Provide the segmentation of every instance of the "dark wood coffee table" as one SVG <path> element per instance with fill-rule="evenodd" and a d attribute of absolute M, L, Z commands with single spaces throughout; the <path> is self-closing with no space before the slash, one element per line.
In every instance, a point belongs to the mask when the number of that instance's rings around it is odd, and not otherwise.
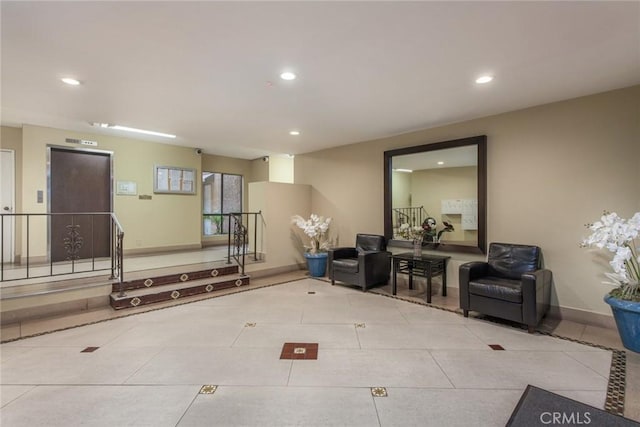
<path fill-rule="evenodd" d="M 446 296 L 446 264 L 450 256 L 429 255 L 424 254 L 417 258 L 413 253 L 392 254 L 393 279 L 392 288 L 392 294 L 396 296 L 397 288 L 397 273 L 408 274 L 409 278 L 409 289 L 413 289 L 413 276 L 425 277 L 427 280 L 427 303 L 431 303 L 432 278 L 438 276 L 442 276 L 442 296 Z"/>

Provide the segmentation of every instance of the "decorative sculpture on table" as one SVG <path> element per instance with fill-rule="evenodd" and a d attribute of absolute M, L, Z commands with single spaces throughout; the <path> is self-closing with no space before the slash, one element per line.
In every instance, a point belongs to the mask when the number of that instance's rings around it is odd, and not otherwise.
<path fill-rule="evenodd" d="M 441 239 L 442 234 L 446 232 L 451 232 L 455 230 L 452 224 L 446 221 L 443 221 L 444 228 L 437 232 L 437 223 L 436 219 L 432 217 L 428 217 L 423 221 L 422 226 L 424 233 L 424 241 L 428 243 L 439 243 Z"/>

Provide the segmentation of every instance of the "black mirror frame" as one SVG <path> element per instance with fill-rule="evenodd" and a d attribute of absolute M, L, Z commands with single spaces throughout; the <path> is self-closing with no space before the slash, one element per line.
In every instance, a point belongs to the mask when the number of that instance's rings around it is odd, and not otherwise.
<path fill-rule="evenodd" d="M 392 218 L 392 196 L 391 192 L 392 184 L 391 180 L 392 174 L 392 160 L 394 156 L 411 154 L 472 145 L 477 146 L 477 186 L 478 208 L 478 233 L 477 246 L 472 246 L 442 243 L 424 243 L 425 248 L 440 251 L 486 254 L 486 231 L 487 183 L 486 164 L 487 160 L 486 149 L 486 135 L 472 137 L 433 143 L 391 150 L 384 152 L 384 234 L 389 246 L 412 246 L 411 242 L 393 239 Z"/>

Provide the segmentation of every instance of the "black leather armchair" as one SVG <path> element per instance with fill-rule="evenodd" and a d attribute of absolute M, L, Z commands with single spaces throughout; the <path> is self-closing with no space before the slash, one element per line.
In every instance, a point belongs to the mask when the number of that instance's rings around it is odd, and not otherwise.
<path fill-rule="evenodd" d="M 387 284 L 390 278 L 391 264 L 391 253 L 386 251 L 386 241 L 384 236 L 367 234 L 357 234 L 355 247 L 345 247 L 330 249 L 328 255 L 329 276 L 333 286 L 336 280 L 353 285 L 361 286 L 364 291 L 377 285 Z"/>
<path fill-rule="evenodd" d="M 551 288 L 551 270 L 541 269 L 541 248 L 534 246 L 499 243 L 490 243 L 487 262 L 469 262 L 460 266 L 459 273 L 460 306 L 466 318 L 470 310 L 527 325 L 529 333 L 533 333 L 536 327 L 549 308 Z"/>

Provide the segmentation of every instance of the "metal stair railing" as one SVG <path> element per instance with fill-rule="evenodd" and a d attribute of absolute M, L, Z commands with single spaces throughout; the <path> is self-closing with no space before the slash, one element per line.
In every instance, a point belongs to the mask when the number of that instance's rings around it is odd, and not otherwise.
<path fill-rule="evenodd" d="M 245 276 L 245 269 L 247 250 L 248 238 L 248 229 L 245 224 L 249 223 L 250 217 L 253 217 L 253 240 L 252 238 L 254 257 L 254 261 L 258 260 L 257 256 L 258 252 L 257 242 L 258 230 L 258 217 L 262 215 L 260 211 L 256 212 L 243 212 L 224 214 L 228 216 L 228 247 L 227 264 L 231 264 L 232 257 L 240 267 L 240 275 Z"/>
<path fill-rule="evenodd" d="M 114 212 L 78 212 L 76 213 L 7 213 L 0 214 L 0 240 L 2 244 L 0 248 L 0 282 L 82 273 L 107 270 L 111 271 L 110 280 L 124 281 L 123 251 L 124 231 Z M 25 244 L 21 251 L 24 255 L 24 263 L 5 262 L 5 239 L 10 238 L 5 235 L 5 225 L 9 220 L 23 228 L 26 235 Z M 48 230 L 48 237 L 46 244 L 46 262 L 36 263 L 32 260 L 32 235 L 33 222 L 39 218 L 44 218 L 47 223 L 35 225 Z M 96 232 L 95 227 L 96 219 L 107 217 L 109 222 L 109 251 L 110 263 L 101 262 L 96 255 Z M 51 230 L 53 218 L 63 218 L 69 221 L 65 226 L 67 230 L 66 234 L 61 243 L 66 251 L 66 258 L 62 261 L 53 261 Z M 79 251 L 84 248 L 88 240 L 90 243 L 90 256 L 80 258 Z M 84 223 L 89 225 L 85 230 L 79 222 L 79 218 L 89 218 Z M 55 272 L 55 267 L 63 267 L 67 268 L 61 272 Z M 78 266 L 86 267 L 79 271 Z M 7 270 L 8 263 L 12 269 Z"/>
<path fill-rule="evenodd" d="M 424 208 L 424 206 L 420 206 L 418 207 L 407 207 L 393 208 L 393 226 L 394 234 L 402 224 L 407 223 L 410 227 L 417 226 L 421 226 L 424 221 L 429 216 L 427 212 Z"/>

